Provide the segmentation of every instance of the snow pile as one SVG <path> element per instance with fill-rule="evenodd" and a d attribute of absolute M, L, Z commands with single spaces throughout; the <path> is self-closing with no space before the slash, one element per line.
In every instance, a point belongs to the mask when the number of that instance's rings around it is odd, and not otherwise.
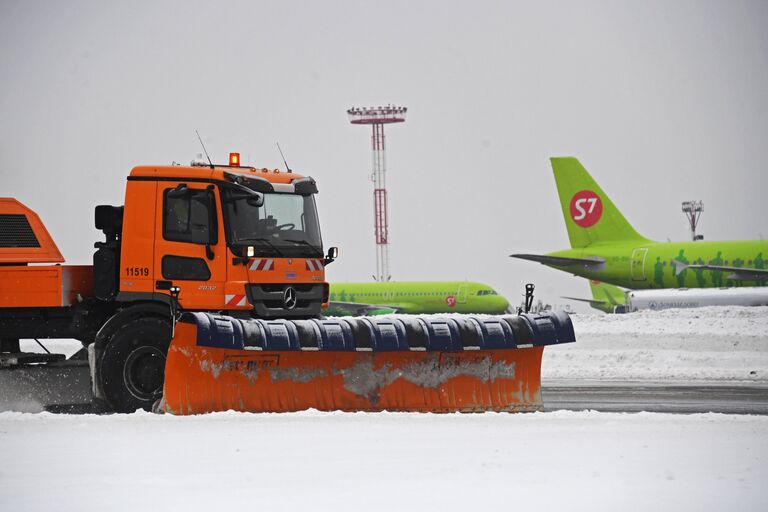
<path fill-rule="evenodd" d="M 541 377 L 545 380 L 565 379 L 715 381 L 733 380 L 760 382 L 768 382 L 768 307 L 711 307 L 707 308 L 639 312 L 623 315 L 572 315 L 577 340 L 575 344 L 545 348 Z"/>
<path fill-rule="evenodd" d="M 572 413 L 500 414 L 356 414 L 307 412 L 291 414 L 259 414 L 225 413 L 194 417 L 177 417 L 143 414 L 100 416 L 0 413 L 0 510 L 181 510 L 185 512 L 235 509 L 284 510 L 475 510 L 494 509 L 573 510 L 618 510 L 629 504 L 636 510 L 768 510 L 768 418 L 754 416 Z"/>

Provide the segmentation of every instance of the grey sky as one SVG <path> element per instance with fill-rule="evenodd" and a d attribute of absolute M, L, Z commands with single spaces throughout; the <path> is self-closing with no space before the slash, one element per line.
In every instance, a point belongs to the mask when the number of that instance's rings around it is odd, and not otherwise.
<path fill-rule="evenodd" d="M 487 282 L 514 300 L 527 280 L 536 282 L 543 298 L 589 294 L 585 281 L 533 263 L 510 260 L 509 252 L 546 252 L 568 246 L 548 156 L 577 155 L 640 233 L 657 240 L 687 238 L 681 200 L 704 199 L 702 230 L 707 239 L 744 239 L 767 235 L 765 202 L 768 178 L 762 158 L 768 131 L 768 2 L 269 2 L 0 2 L 0 196 L 15 196 L 40 214 L 69 263 L 89 263 L 98 234 L 93 227 L 94 204 L 123 204 L 124 177 L 133 165 L 190 161 L 200 150 L 193 130 L 199 129 L 215 161 L 224 162 L 229 151 L 240 151 L 244 161 L 257 166 L 282 167 L 274 142 L 279 140 L 293 169 L 318 178 L 324 242 L 341 248 L 341 259 L 328 269 L 331 280 L 368 280 L 375 269 L 370 172 L 370 132 L 347 123 L 346 108 L 394 103 L 409 107 L 408 122 L 387 128 L 392 272 L 397 280 L 469 279 Z"/>

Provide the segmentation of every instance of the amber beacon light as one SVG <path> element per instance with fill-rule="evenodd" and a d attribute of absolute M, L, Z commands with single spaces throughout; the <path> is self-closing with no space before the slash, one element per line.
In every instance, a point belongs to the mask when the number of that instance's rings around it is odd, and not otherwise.
<path fill-rule="evenodd" d="M 229 155 L 229 165 L 232 166 L 240 166 L 240 154 L 236 152 L 231 152 Z"/>

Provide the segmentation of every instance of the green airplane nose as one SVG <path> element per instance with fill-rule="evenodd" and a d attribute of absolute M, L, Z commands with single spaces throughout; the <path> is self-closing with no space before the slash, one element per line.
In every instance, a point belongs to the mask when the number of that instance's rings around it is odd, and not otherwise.
<path fill-rule="evenodd" d="M 504 297 L 500 295 L 491 296 L 492 307 L 494 312 L 505 311 L 509 308 L 509 301 Z"/>

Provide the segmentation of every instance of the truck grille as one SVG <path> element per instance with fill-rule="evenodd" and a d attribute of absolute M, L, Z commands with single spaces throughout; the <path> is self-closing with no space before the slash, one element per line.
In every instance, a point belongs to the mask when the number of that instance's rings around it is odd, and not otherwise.
<path fill-rule="evenodd" d="M 256 316 L 263 318 L 284 318 L 319 317 L 324 295 L 324 287 L 322 283 L 317 284 L 307 283 L 289 283 L 279 284 L 271 283 L 269 284 L 250 284 L 246 286 L 246 291 L 249 302 L 253 305 Z M 288 287 L 293 288 L 295 299 L 295 305 L 291 308 L 287 307 L 285 300 L 285 294 Z"/>

